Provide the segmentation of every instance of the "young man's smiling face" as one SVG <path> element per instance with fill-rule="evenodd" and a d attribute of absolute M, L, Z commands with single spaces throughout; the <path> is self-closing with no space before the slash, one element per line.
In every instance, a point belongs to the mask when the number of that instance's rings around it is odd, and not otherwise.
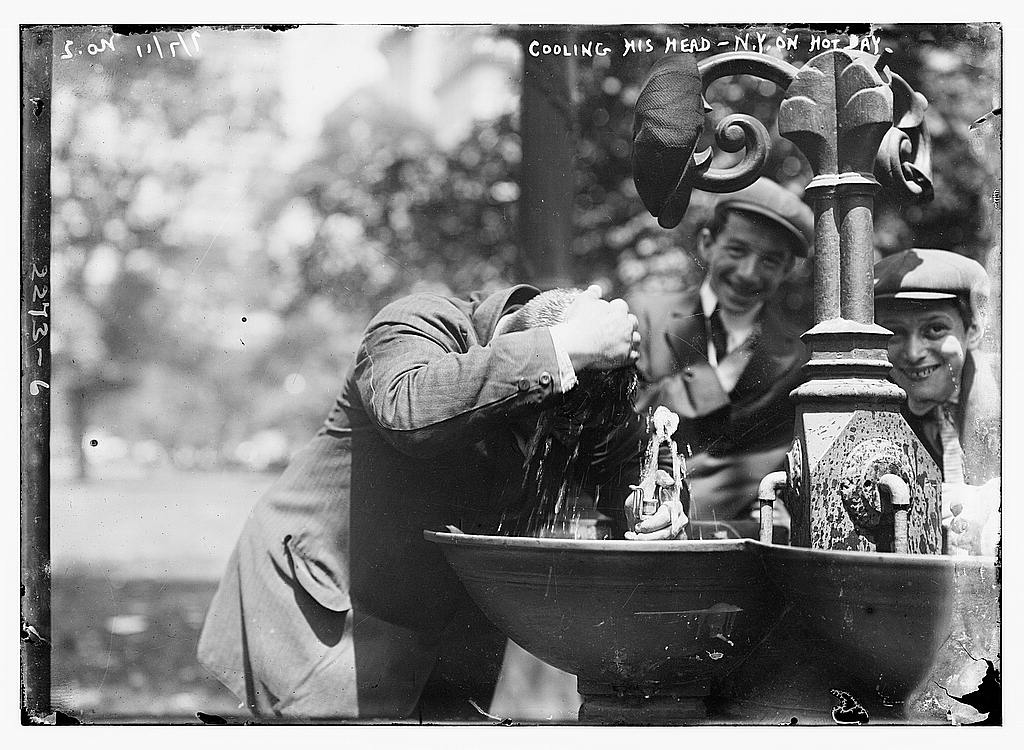
<path fill-rule="evenodd" d="M 793 241 L 785 228 L 773 221 L 754 214 L 730 211 L 717 235 L 713 237 L 708 229 L 702 230 L 699 240 L 700 251 L 708 265 L 708 279 L 722 309 L 734 314 L 745 314 L 770 297 L 779 287 L 794 264 Z"/>
<path fill-rule="evenodd" d="M 894 333 L 888 344 L 888 356 L 893 368 L 891 372 L 894 381 L 907 392 L 908 405 L 913 413 L 921 415 L 937 405 L 945 403 L 958 394 L 967 351 L 976 348 L 980 342 L 981 332 L 975 325 L 966 325 L 959 308 L 954 300 L 946 301 L 878 300 L 876 304 L 876 322 Z"/>

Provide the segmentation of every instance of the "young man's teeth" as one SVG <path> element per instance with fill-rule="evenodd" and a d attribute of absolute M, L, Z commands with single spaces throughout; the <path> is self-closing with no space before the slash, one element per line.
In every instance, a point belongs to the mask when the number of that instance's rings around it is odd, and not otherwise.
<path fill-rule="evenodd" d="M 909 378 L 916 381 L 925 379 L 939 367 L 937 365 L 929 367 L 915 370 L 905 371 Z"/>

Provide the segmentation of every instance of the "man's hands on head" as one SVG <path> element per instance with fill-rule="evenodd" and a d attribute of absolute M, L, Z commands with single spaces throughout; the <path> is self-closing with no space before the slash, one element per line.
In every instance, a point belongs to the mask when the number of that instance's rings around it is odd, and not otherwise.
<path fill-rule="evenodd" d="M 552 333 L 568 355 L 575 370 L 580 371 L 587 369 L 613 369 L 633 363 L 638 359 L 640 338 L 637 318 L 629 312 L 627 303 L 621 299 L 606 301 L 601 298 L 602 292 L 600 286 L 592 285 L 575 299 L 567 310 L 565 320 L 552 328 Z"/>

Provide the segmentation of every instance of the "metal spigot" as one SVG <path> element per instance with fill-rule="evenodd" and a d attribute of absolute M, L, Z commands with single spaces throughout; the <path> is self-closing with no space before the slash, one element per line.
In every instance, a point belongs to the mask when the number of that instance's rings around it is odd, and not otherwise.
<path fill-rule="evenodd" d="M 896 553 L 907 554 L 909 550 L 909 537 L 908 514 L 910 503 L 910 490 L 906 481 L 898 475 L 887 473 L 879 478 L 877 482 L 879 489 L 884 488 L 888 493 L 894 516 L 894 539 L 893 548 Z"/>
<path fill-rule="evenodd" d="M 685 460 L 679 455 L 676 442 L 672 438 L 679 424 L 679 416 L 662 405 L 655 410 L 652 420 L 654 430 L 645 453 L 645 466 L 641 474 L 641 480 L 639 484 L 629 486 L 633 491 L 631 508 L 634 518 L 637 523 L 653 515 L 663 503 L 682 499 L 682 493 L 685 488 Z M 661 466 L 660 458 L 663 450 L 667 450 L 671 457 L 671 475 L 659 477 L 659 474 L 669 474 Z M 688 511 L 688 491 L 686 501 L 682 505 Z"/>
<path fill-rule="evenodd" d="M 762 543 L 771 544 L 773 540 L 774 510 L 774 502 L 781 498 L 781 494 L 788 481 L 787 472 L 779 470 L 766 475 L 760 483 L 758 493 L 760 526 L 759 531 L 759 539 Z"/>

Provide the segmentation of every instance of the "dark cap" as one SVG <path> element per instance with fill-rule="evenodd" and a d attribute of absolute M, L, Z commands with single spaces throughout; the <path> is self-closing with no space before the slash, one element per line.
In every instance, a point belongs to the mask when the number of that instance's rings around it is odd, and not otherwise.
<path fill-rule="evenodd" d="M 728 210 L 739 210 L 763 216 L 779 224 L 791 234 L 795 241 L 796 256 L 807 257 L 811 254 L 814 241 L 814 220 L 813 211 L 796 194 L 765 177 L 760 177 L 751 185 L 736 192 L 723 195 L 717 203 L 715 209 L 716 213 Z"/>
<path fill-rule="evenodd" d="M 677 225 L 688 207 L 691 187 L 683 177 L 689 167 L 705 122 L 705 111 L 702 95 L 702 84 L 695 57 L 691 54 L 674 54 L 662 58 L 653 66 L 636 102 L 634 114 L 632 162 L 634 181 L 642 202 L 663 228 L 671 228 Z"/>
<path fill-rule="evenodd" d="M 874 265 L 874 294 L 876 300 L 890 299 L 943 300 L 961 298 L 977 309 L 989 295 L 989 278 L 983 267 L 975 260 L 951 251 L 932 249 L 910 249 L 885 257 Z"/>

